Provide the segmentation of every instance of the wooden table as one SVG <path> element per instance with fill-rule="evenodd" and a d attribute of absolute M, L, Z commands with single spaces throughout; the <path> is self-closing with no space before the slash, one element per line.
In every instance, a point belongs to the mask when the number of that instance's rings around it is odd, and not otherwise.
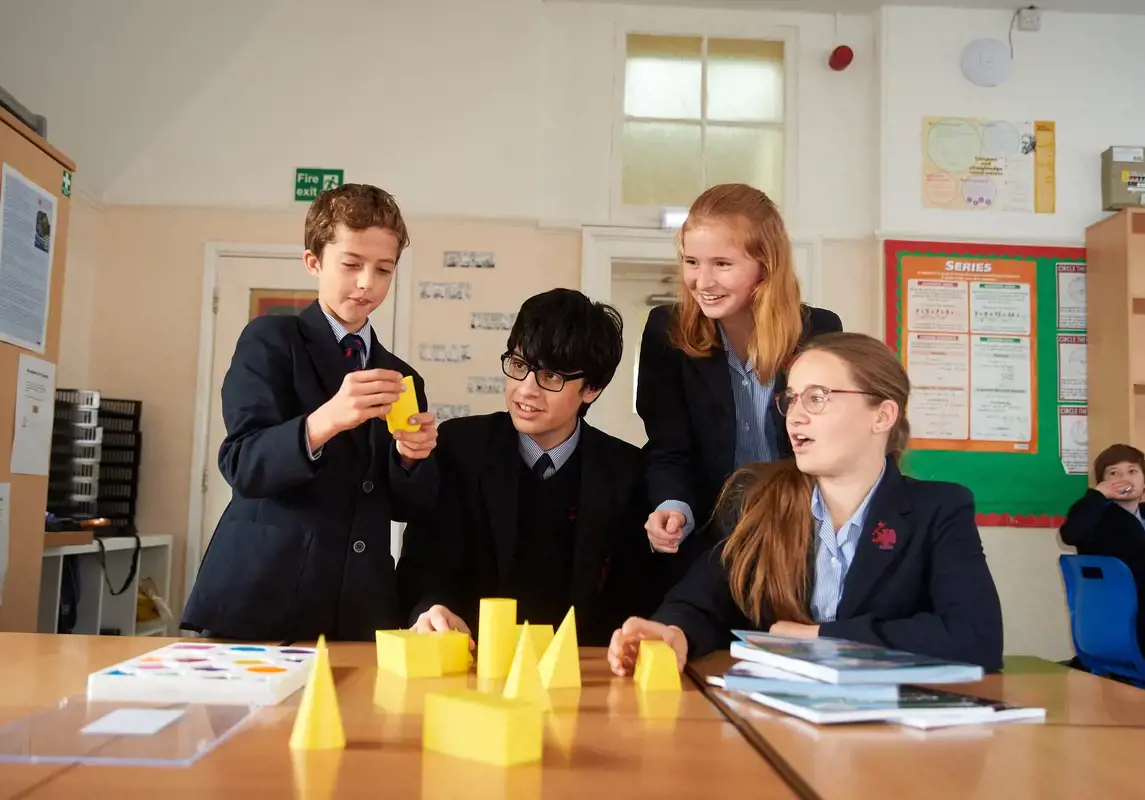
<path fill-rule="evenodd" d="M 631 681 L 610 675 L 602 649 L 581 650 L 582 690 L 554 694 L 557 709 L 547 720 L 543 764 L 504 771 L 421 751 L 420 709 L 426 690 L 476 684 L 475 676 L 404 683 L 377 671 L 373 644 L 332 643 L 330 653 L 348 745 L 342 753 L 297 755 L 287 746 L 300 693 L 279 706 L 262 710 L 243 730 L 188 768 L 0 764 L 0 798 L 15 798 L 224 798 L 357 797 L 476 798 L 709 797 L 716 795 L 794 799 L 792 789 L 697 688 L 685 682 L 684 693 L 650 705 L 642 701 Z M 178 640 L 103 636 L 0 634 L 0 723 L 9 723 L 28 713 L 32 706 L 47 706 L 68 695 L 83 694 L 90 672 Z"/>
<path fill-rule="evenodd" d="M 803 798 L 858 800 L 892 798 L 959 798 L 1001 798 L 1008 800 L 1060 798 L 1124 798 L 1145 796 L 1145 769 L 1139 765 L 1145 749 L 1145 691 L 1032 657 L 1007 658 L 1003 674 L 987 676 L 981 683 L 942 687 L 1016 704 L 1044 707 L 1048 713 L 1044 724 L 1017 723 L 969 726 L 923 731 L 887 724 L 818 726 L 770 709 L 737 695 L 706 685 L 706 676 L 722 674 L 733 661 L 725 651 L 689 664 L 688 673 L 725 712 Z"/>

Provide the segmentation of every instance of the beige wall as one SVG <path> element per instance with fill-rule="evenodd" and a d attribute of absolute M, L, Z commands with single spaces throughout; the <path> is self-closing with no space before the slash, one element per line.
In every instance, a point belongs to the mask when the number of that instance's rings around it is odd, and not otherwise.
<path fill-rule="evenodd" d="M 580 231 L 539 229 L 535 224 L 429 218 L 410 221 L 415 261 L 415 274 L 411 318 L 411 363 L 425 378 L 430 404 L 464 405 L 473 415 L 505 410 L 504 391 L 490 394 L 469 392 L 469 378 L 503 378 L 500 361 L 510 331 L 471 328 L 472 313 L 515 313 L 526 298 L 555 287 L 578 288 L 580 281 Z M 460 344 L 471 343 L 471 361 L 462 363 L 429 362 L 418 359 L 419 344 Z M 493 269 L 448 268 L 443 265 L 444 251 L 466 251 L 493 252 L 496 265 Z M 420 299 L 419 287 L 422 282 L 470 284 L 470 300 Z"/>

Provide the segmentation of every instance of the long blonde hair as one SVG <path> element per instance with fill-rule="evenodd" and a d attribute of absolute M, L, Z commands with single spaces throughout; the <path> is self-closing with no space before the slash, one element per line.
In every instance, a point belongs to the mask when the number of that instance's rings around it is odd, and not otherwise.
<path fill-rule="evenodd" d="M 740 234 L 745 252 L 760 264 L 765 273 L 752 295 L 753 334 L 749 344 L 749 361 L 761 382 L 772 380 L 798 348 L 803 328 L 803 318 L 799 285 L 793 266 L 790 240 L 777 207 L 765 193 L 745 184 L 720 184 L 707 189 L 693 203 L 677 237 L 677 250 L 682 262 L 684 238 L 688 232 L 705 223 L 718 222 L 729 226 Z M 671 344 L 691 357 L 706 357 L 720 341 L 715 322 L 703 315 L 697 302 L 690 292 L 683 290 L 670 338 Z"/>
<path fill-rule="evenodd" d="M 809 553 L 814 532 L 811 508 L 814 478 L 801 472 L 792 457 L 781 461 L 751 464 L 740 469 L 727 481 L 717 502 L 717 514 L 726 519 L 737 518 L 721 553 L 732 595 L 742 612 L 758 627 L 770 613 L 770 619 L 809 623 L 808 602 Z M 898 417 L 888 437 L 886 452 L 896 464 L 909 441 L 910 431 L 906 413 L 910 385 L 907 373 L 891 349 L 882 342 L 864 334 L 841 332 L 820 335 L 809 341 L 802 352 L 815 350 L 830 353 L 846 363 L 857 390 L 869 394 L 868 400 L 873 406 L 890 399 L 898 405 Z"/>

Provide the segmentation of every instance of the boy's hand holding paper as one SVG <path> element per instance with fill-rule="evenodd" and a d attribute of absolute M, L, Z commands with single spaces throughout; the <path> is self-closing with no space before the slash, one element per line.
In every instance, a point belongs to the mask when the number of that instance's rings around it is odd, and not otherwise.
<path fill-rule="evenodd" d="M 371 369 L 351 372 L 346 375 L 337 393 L 307 419 L 307 428 L 311 449 L 316 450 L 339 433 L 356 427 L 371 418 L 387 418 L 394 406 L 406 395 L 410 396 L 415 412 L 417 408 L 416 394 L 411 383 L 407 392 L 400 373 L 391 370 Z"/>

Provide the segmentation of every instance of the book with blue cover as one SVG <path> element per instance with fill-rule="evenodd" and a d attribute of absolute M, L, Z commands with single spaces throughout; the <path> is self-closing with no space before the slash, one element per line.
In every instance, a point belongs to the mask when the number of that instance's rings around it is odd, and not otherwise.
<path fill-rule="evenodd" d="M 980 682 L 985 672 L 980 666 L 944 660 L 847 640 L 824 638 L 803 638 L 783 637 L 761 632 L 735 630 L 731 633 L 738 639 L 731 646 L 731 655 L 738 660 L 755 662 L 830 684 L 897 684 L 912 683 L 933 684 Z"/>
<path fill-rule="evenodd" d="M 708 682 L 717 687 L 742 693 L 769 693 L 856 700 L 893 702 L 899 698 L 899 686 L 895 684 L 843 684 L 827 683 L 751 661 L 739 661 L 721 676 L 708 676 Z"/>

